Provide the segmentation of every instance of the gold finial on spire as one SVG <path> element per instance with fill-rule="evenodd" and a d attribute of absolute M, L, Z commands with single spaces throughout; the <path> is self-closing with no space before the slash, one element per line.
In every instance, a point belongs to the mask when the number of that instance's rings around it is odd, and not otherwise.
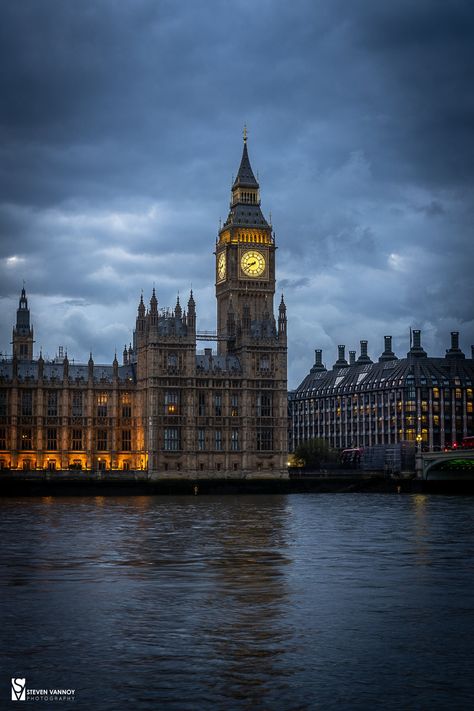
<path fill-rule="evenodd" d="M 243 140 L 245 144 L 247 141 L 247 134 L 248 136 L 247 128 L 246 124 L 244 124 L 243 133 Z"/>

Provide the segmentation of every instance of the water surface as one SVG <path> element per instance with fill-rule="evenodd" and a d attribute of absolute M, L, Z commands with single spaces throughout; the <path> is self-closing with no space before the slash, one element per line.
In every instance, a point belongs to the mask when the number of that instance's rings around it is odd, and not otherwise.
<path fill-rule="evenodd" d="M 10 676 L 27 677 L 27 688 L 66 687 L 77 690 L 74 707 L 88 709 L 337 709 L 462 709 L 472 707 L 474 547 L 472 498 L 359 494 L 306 494 L 285 496 L 259 496 L 7 498 L 0 501 L 1 664 L 0 709 L 8 704 Z"/>

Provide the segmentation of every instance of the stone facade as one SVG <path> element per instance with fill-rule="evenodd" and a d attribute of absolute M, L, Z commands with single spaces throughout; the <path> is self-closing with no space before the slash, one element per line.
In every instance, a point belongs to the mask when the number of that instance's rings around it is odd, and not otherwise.
<path fill-rule="evenodd" d="M 154 289 L 147 309 L 141 297 L 131 346 L 124 350 L 121 366 L 116 357 L 111 365 L 96 365 L 91 356 L 87 364 L 74 364 L 62 352 L 53 362 L 33 358 L 33 333 L 26 294 L 23 288 L 13 335 L 13 357 L 0 360 L 0 467 L 18 469 L 147 470 L 151 477 L 287 477 L 287 358 L 286 309 L 282 296 L 276 319 L 274 315 L 275 271 L 275 240 L 273 230 L 260 211 L 259 186 L 251 170 L 245 138 L 242 161 L 233 187 L 229 217 L 219 233 L 215 250 L 216 270 L 217 328 L 214 334 L 200 334 L 196 327 L 196 306 L 192 291 L 184 311 L 178 299 L 173 311 L 160 309 Z M 199 354 L 195 344 L 200 340 L 216 340 L 217 351 L 207 348 Z"/>

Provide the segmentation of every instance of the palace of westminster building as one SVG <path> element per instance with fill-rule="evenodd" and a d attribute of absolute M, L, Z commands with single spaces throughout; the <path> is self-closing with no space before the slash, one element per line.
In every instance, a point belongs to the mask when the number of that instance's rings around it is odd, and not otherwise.
<path fill-rule="evenodd" d="M 321 351 L 317 349 L 314 367 L 295 390 L 287 394 L 287 318 L 283 296 L 274 317 L 276 244 L 273 229 L 261 212 L 259 186 L 250 165 L 245 134 L 242 158 L 232 189 L 229 215 L 219 231 L 215 249 L 217 328 L 215 334 L 199 333 L 196 327 L 196 307 L 192 291 L 184 311 L 178 300 L 173 311 L 159 309 L 154 288 L 148 308 L 140 298 L 132 345 L 124 350 L 122 364 L 97 365 L 90 356 L 88 364 L 75 364 L 62 351 L 52 362 L 33 355 L 34 338 L 25 288 L 21 293 L 10 358 L 0 358 L 0 469 L 146 470 L 153 477 L 288 477 L 288 452 L 311 438 L 323 438 L 335 449 L 371 447 L 413 441 L 428 449 L 442 449 L 474 434 L 474 346 L 469 358 L 459 349 L 459 333 L 451 332 L 451 345 L 443 358 L 428 357 L 421 344 L 421 333 L 415 329 L 406 358 L 399 359 L 392 350 L 391 336 L 386 336 L 384 350 L 376 363 L 368 356 L 367 341 L 362 341 L 359 358 L 353 350 L 346 361 L 344 346 L 339 346 L 338 358 L 331 369 L 324 366 Z M 201 355 L 195 347 L 198 341 L 217 341 L 217 353 L 207 347 Z"/>
<path fill-rule="evenodd" d="M 275 236 L 260 207 L 259 185 L 250 166 L 245 135 L 239 172 L 232 186 L 230 210 L 215 245 L 217 329 L 214 334 L 200 334 L 196 327 L 196 306 L 192 292 L 184 310 L 178 300 L 173 311 L 159 309 L 154 288 L 148 307 L 140 298 L 132 345 L 124 350 L 122 365 L 115 358 L 111 365 L 97 365 L 91 356 L 87 364 L 75 364 L 62 352 L 51 362 L 33 354 L 34 336 L 25 288 L 21 293 L 13 335 L 13 357 L 0 359 L 0 469 L 147 470 L 151 476 L 287 477 L 287 318 L 283 296 L 274 317 L 275 275 Z M 196 342 L 211 339 L 217 342 L 217 352 L 205 347 L 203 355 L 197 352 Z"/>

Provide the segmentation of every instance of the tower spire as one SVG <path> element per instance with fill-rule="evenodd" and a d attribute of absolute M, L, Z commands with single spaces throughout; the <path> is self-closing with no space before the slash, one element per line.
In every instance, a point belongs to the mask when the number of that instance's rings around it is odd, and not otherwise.
<path fill-rule="evenodd" d="M 254 188 L 258 189 L 259 185 L 252 170 L 249 158 L 247 146 L 247 130 L 244 126 L 244 143 L 241 161 L 237 175 L 233 183 L 232 190 L 239 187 Z"/>

